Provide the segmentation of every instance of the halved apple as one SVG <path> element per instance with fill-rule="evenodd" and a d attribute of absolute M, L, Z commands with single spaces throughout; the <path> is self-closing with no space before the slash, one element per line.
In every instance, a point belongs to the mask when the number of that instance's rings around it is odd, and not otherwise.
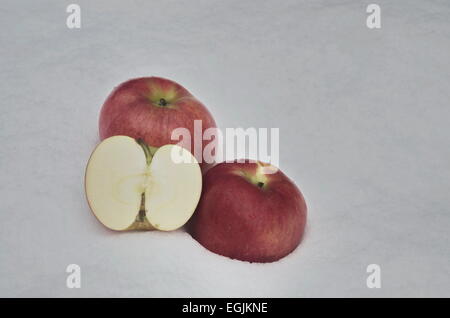
<path fill-rule="evenodd" d="M 154 229 L 166 231 L 174 230 L 184 225 L 193 214 L 200 198 L 202 183 L 202 177 L 200 167 L 194 156 L 187 150 L 177 145 L 165 145 L 159 148 L 152 148 L 142 142 L 126 136 L 113 136 L 102 141 L 93 152 L 87 165 L 85 179 L 85 186 L 88 203 L 92 211 L 99 221 L 107 227 L 113 230 L 150 230 Z M 177 151 L 180 157 L 188 159 L 178 163 L 172 156 Z"/>

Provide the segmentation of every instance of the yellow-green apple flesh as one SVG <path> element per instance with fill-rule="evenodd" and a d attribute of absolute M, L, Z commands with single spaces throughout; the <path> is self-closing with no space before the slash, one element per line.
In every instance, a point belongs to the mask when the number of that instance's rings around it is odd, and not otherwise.
<path fill-rule="evenodd" d="M 110 229 L 119 231 L 132 230 L 155 230 L 171 231 L 183 226 L 193 214 L 200 198 L 202 179 L 200 168 L 194 157 L 185 149 L 176 145 L 165 145 L 159 148 L 150 148 L 140 140 L 136 140 L 127 136 L 113 136 L 102 141 L 94 150 L 87 165 L 85 177 L 85 185 L 87 200 L 92 211 L 99 221 Z M 187 162 L 174 162 L 173 157 L 174 151 L 188 158 Z"/>
<path fill-rule="evenodd" d="M 216 127 L 216 123 L 207 108 L 187 90 L 176 82 L 167 79 L 156 77 L 144 77 L 127 81 L 116 87 L 106 100 L 101 110 L 99 122 L 99 131 L 101 140 L 116 135 L 123 135 L 142 140 L 149 146 L 157 148 L 167 144 L 178 144 L 178 140 L 171 140 L 172 131 L 177 128 L 185 128 L 189 130 L 191 137 L 190 144 L 185 140 L 183 146 L 196 156 L 197 161 L 204 167 L 203 150 L 209 141 L 204 141 L 201 137 L 206 129 Z M 200 141 L 194 145 L 194 120 L 201 120 L 202 127 Z"/>
<path fill-rule="evenodd" d="M 188 228 L 190 233 L 199 243 L 212 252 L 235 259 L 252 262 L 273 262 L 289 254 L 298 246 L 302 238 L 306 224 L 307 208 L 303 195 L 294 183 L 284 174 L 279 170 L 272 174 L 265 174 L 264 169 L 271 166 L 258 162 L 254 163 L 248 162 L 240 163 L 236 162 L 230 163 L 221 163 L 210 169 L 203 177 L 203 185 L 201 199 L 193 216 L 189 222 Z"/>

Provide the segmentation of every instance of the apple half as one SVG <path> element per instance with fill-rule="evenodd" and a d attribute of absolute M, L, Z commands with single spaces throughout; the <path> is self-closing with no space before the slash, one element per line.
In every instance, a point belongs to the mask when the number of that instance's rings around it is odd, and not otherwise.
<path fill-rule="evenodd" d="M 85 187 L 87 200 L 92 211 L 99 221 L 108 228 L 119 231 L 130 230 L 154 230 L 171 231 L 183 226 L 190 218 L 194 212 L 200 198 L 202 185 L 202 177 L 200 167 L 194 156 L 187 150 L 177 145 L 165 145 L 159 148 L 150 147 L 141 141 L 125 136 L 113 136 L 102 141 L 94 150 L 87 165 L 85 177 Z M 186 160 L 178 163 L 171 155 L 176 152 Z"/>

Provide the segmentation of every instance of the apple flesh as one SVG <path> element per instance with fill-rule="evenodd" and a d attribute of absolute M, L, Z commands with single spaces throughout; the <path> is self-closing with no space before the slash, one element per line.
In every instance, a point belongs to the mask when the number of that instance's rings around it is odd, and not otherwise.
<path fill-rule="evenodd" d="M 212 168 L 204 175 L 202 195 L 196 211 L 189 223 L 189 232 L 196 240 L 210 251 L 235 259 L 252 262 L 273 262 L 289 254 L 299 245 L 304 232 L 306 222 L 307 208 L 303 195 L 294 183 L 284 174 L 279 170 L 273 174 L 266 174 L 264 169 L 273 169 L 273 167 L 259 162 L 255 163 L 248 162 L 242 163 L 234 162 L 232 163 L 222 163 Z"/>
<path fill-rule="evenodd" d="M 159 148 L 148 147 L 145 143 L 126 136 L 115 136 L 106 139 L 99 144 L 91 155 L 86 169 L 85 184 L 87 199 L 90 207 L 97 219 L 108 228 L 119 231 L 128 230 L 149 230 L 156 229 L 166 231 L 174 230 L 184 225 L 194 212 L 200 197 L 202 184 L 200 168 L 195 158 L 185 149 L 176 145 L 165 145 Z M 179 154 L 191 161 L 178 163 L 172 159 L 172 153 L 177 150 Z"/>
<path fill-rule="evenodd" d="M 202 152 L 208 141 L 202 141 L 194 146 L 194 120 L 201 120 L 202 126 L 201 135 L 207 128 L 216 128 L 216 123 L 206 107 L 187 90 L 177 83 L 167 79 L 156 77 L 144 77 L 130 80 L 119 85 L 107 98 L 101 110 L 99 122 L 99 131 L 101 140 L 116 135 L 125 135 L 137 139 L 141 139 L 148 145 L 155 147 L 160 147 L 167 144 L 178 144 L 178 140 L 171 140 L 172 131 L 177 128 L 187 128 L 191 135 L 191 140 L 183 141 L 183 146 L 197 156 L 198 163 L 204 164 Z M 197 147 L 196 151 L 193 146 Z"/>

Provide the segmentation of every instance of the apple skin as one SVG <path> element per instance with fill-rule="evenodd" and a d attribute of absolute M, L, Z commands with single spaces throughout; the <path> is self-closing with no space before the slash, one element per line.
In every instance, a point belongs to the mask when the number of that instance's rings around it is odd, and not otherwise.
<path fill-rule="evenodd" d="M 249 162 L 241 163 L 236 162 L 230 163 L 221 163 L 212 168 L 204 175 L 202 195 L 196 211 L 188 224 L 188 230 L 192 237 L 209 250 L 215 253 L 235 259 L 251 262 L 273 262 L 289 254 L 298 246 L 302 238 L 306 224 L 307 208 L 303 195 L 294 183 L 284 174 L 279 170 L 273 174 L 260 174 L 260 167 L 266 164 Z M 262 187 L 258 187 L 258 182 L 265 183 Z"/>
<path fill-rule="evenodd" d="M 216 124 L 208 109 L 187 90 L 176 82 L 167 79 L 156 77 L 144 77 L 129 80 L 116 87 L 106 100 L 101 110 L 99 122 L 99 132 L 101 140 L 117 135 L 123 135 L 142 140 L 148 145 L 154 147 L 160 147 L 166 144 L 178 144 L 177 140 L 171 140 L 172 131 L 176 128 L 184 127 L 190 131 L 191 137 L 190 150 L 188 142 L 180 145 L 194 153 L 194 120 L 202 120 L 202 133 L 209 128 L 215 128 Z M 199 151 L 196 159 L 203 164 L 202 151 Z M 205 147 L 208 141 L 203 141 L 196 147 Z"/>

